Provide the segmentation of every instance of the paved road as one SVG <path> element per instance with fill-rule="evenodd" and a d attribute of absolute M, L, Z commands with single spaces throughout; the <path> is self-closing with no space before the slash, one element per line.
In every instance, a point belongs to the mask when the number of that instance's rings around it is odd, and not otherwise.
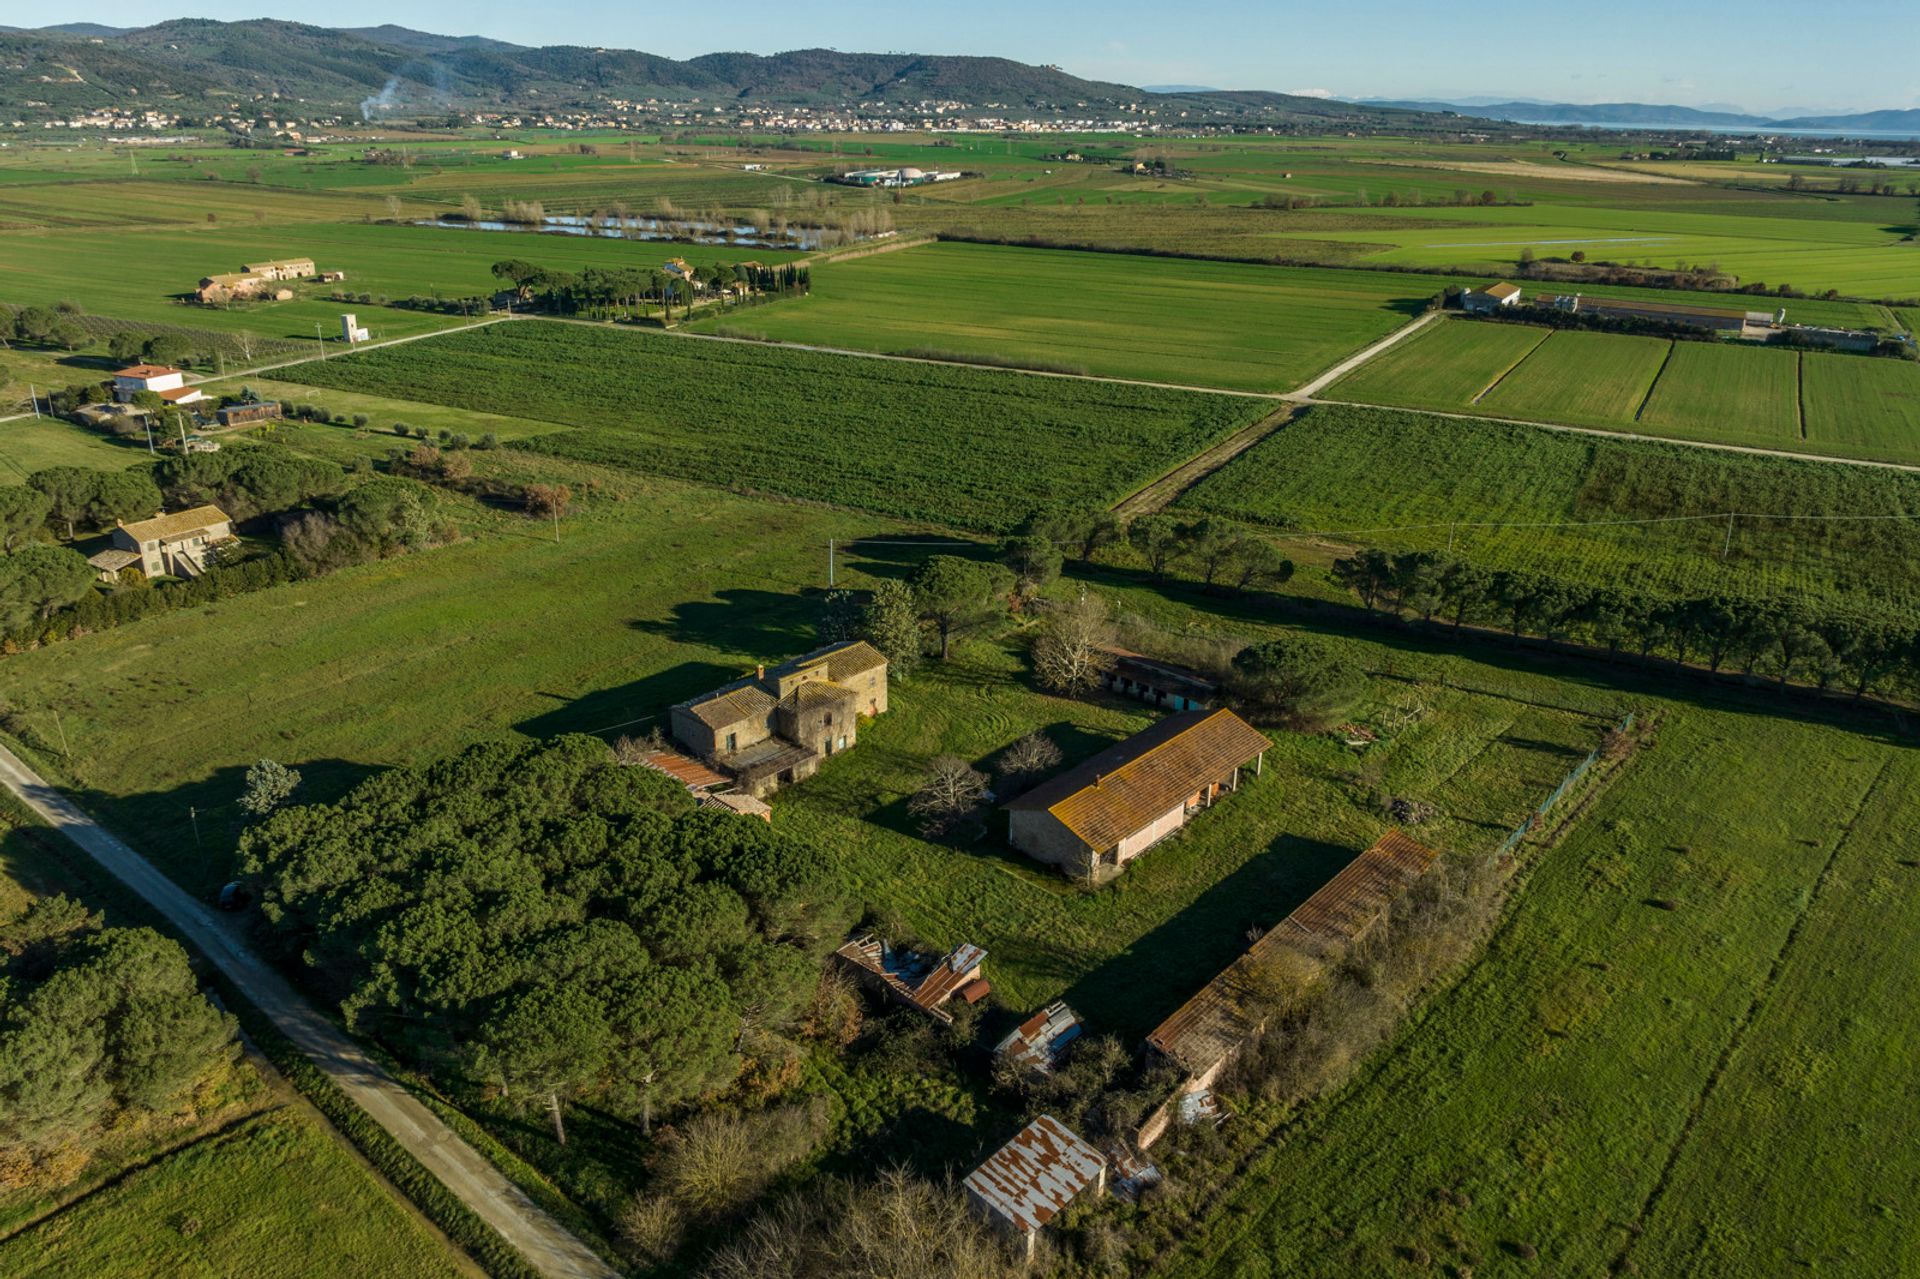
<path fill-rule="evenodd" d="M 360 1106 L 468 1206 L 519 1250 L 540 1273 L 552 1279 L 616 1279 L 618 1274 L 449 1129 L 259 958 L 215 911 L 187 894 L 135 851 L 79 809 L 5 748 L 0 746 L 0 781 L 37 813 L 161 913 Z"/>

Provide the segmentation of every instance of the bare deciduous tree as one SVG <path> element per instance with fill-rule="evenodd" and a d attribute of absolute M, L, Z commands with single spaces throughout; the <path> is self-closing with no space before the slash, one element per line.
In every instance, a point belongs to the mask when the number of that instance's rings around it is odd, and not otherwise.
<path fill-rule="evenodd" d="M 1107 602 L 1099 595 L 1087 594 L 1052 611 L 1033 648 L 1036 675 L 1043 686 L 1054 691 L 1071 694 L 1084 693 L 1097 687 L 1111 664 L 1112 629 Z"/>
<path fill-rule="evenodd" d="M 936 758 L 930 764 L 921 787 L 908 801 L 908 810 L 920 823 L 923 833 L 932 836 L 948 834 L 976 820 L 987 795 L 987 777 L 955 755 L 944 755 Z"/>

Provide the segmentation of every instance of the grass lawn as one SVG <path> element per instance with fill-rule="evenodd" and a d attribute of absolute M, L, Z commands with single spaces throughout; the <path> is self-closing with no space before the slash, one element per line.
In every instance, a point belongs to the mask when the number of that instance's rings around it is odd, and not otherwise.
<path fill-rule="evenodd" d="M 1883 460 L 1920 461 L 1920 365 L 1910 361 L 1810 352 L 1803 356 L 1801 368 L 1806 406 L 1806 432 L 1809 445 L 1830 451 Z"/>
<path fill-rule="evenodd" d="M 1272 408 L 1251 398 L 827 354 L 556 322 L 512 321 L 434 340 L 380 349 L 283 370 L 285 380 L 552 421 L 557 430 L 522 445 L 553 455 L 804 499 L 856 506 L 903 518 L 990 530 L 1009 528 L 1041 505 L 1116 501 Z"/>
<path fill-rule="evenodd" d="M 1668 340 L 1603 333 L 1566 330 L 1552 333 L 1479 401 L 1477 408 L 1492 415 L 1582 425 L 1631 427 L 1673 345 Z"/>
<path fill-rule="evenodd" d="M 826 541 L 906 529 L 846 512 L 740 498 L 710 490 L 542 460 L 541 471 L 588 497 L 554 543 L 547 528 L 516 516 L 475 514 L 478 536 L 450 546 L 123 627 L 72 643 L 6 658 L 8 695 L 20 710 L 14 735 L 117 829 L 142 832 L 142 848 L 191 891 L 209 893 L 230 877 L 242 774 L 264 752 L 301 768 L 307 799 L 332 798 L 372 769 L 433 757 L 480 735 L 521 726 L 539 734 L 625 724 L 642 734 L 668 705 L 750 669 L 812 647 L 812 603 L 799 592 L 826 585 Z M 60 731 L 74 754 L 60 758 Z"/>
<path fill-rule="evenodd" d="M 1086 701 L 1053 697 L 1031 686 L 1021 644 L 977 641 L 894 690 L 890 711 L 862 729 L 859 747 L 776 801 L 776 823 L 840 853 L 849 887 L 944 947 L 968 941 L 985 946 L 998 1001 L 1018 1012 L 1064 996 L 1100 1031 L 1136 1040 L 1240 952 L 1247 928 L 1269 926 L 1316 889 L 1386 828 L 1347 779 L 1355 758 L 1334 739 L 1275 731 L 1263 772 L 1104 887 L 1088 891 L 1010 850 L 999 817 L 976 844 L 948 845 L 922 840 L 904 806 L 934 755 L 951 752 L 990 772 L 992 757 L 1025 733 L 1042 729 L 1074 763 L 1151 722 L 1146 707 L 1121 699 Z M 1437 681 L 1381 678 L 1355 713 L 1362 721 L 1413 709 L 1416 722 L 1386 740 L 1371 756 L 1388 791 L 1429 797 L 1447 816 L 1421 833 L 1439 846 L 1478 851 L 1490 846 L 1599 739 L 1599 718 L 1462 692 Z"/>
<path fill-rule="evenodd" d="M 79 465 L 107 469 L 120 469 L 150 460 L 144 444 L 119 442 L 96 430 L 51 417 L 0 422 L 0 484 L 17 484 L 32 472 L 54 466 Z"/>
<path fill-rule="evenodd" d="M 1793 449 L 1802 447 L 1799 417 L 1799 354 L 1756 347 L 1687 341 L 1673 343 L 1672 354 L 1638 420 L 1638 428 L 1649 433 Z"/>
<path fill-rule="evenodd" d="M 83 1274 L 104 1279 L 173 1275 L 333 1279 L 344 1275 L 378 1279 L 393 1275 L 463 1277 L 474 1273 L 372 1180 L 368 1171 L 312 1118 L 294 1109 L 265 1114 L 158 1159 L 0 1243 L 0 1272 L 21 1279 L 50 1279 Z"/>
<path fill-rule="evenodd" d="M 1466 410 L 1547 338 L 1549 330 L 1508 324 L 1446 321 L 1432 326 L 1364 364 L 1335 384 L 1326 397 L 1389 406 Z"/>
<path fill-rule="evenodd" d="M 1911 565 L 1920 553 L 1920 522 L 1815 521 L 1808 516 L 1909 515 L 1920 510 L 1920 477 L 1881 469 L 1757 457 L 1649 442 L 1573 435 L 1496 422 L 1448 419 L 1395 410 L 1324 404 L 1311 409 L 1187 492 L 1178 507 L 1268 525 L 1297 557 L 1321 548 L 1360 545 L 1447 551 L 1492 568 L 1531 568 L 1587 583 L 1605 582 L 1673 593 L 1732 590 L 1784 596 L 1810 594 L 1873 603 L 1912 604 L 1917 599 Z M 1672 520 L 1729 511 L 1786 518 L 1736 520 L 1729 548 L 1725 520 Z"/>
<path fill-rule="evenodd" d="M 790 341 L 895 353 L 917 350 L 1057 365 L 1101 375 L 1259 391 L 1285 391 L 1418 314 L 1442 282 L 1402 276 L 957 243 L 943 243 L 821 266 L 814 274 L 812 296 L 702 323 L 698 326 Z"/>
<path fill-rule="evenodd" d="M 1623 1251 L 1641 1274 L 1771 1277 L 1811 1268 L 1851 1274 L 1905 1274 L 1920 1262 L 1920 1246 L 1901 1222 L 1916 1178 L 1913 1110 L 1892 1103 L 1918 1081 L 1888 969 L 1908 973 L 1896 941 L 1920 927 L 1909 865 L 1915 752 L 1851 732 L 1700 707 L 1673 709 L 1649 755 L 1611 789 L 1565 843 L 1543 854 L 1485 958 L 1344 1091 L 1267 1149 L 1161 1271 L 1168 1276 L 1393 1274 L 1414 1248 L 1479 1275 L 1604 1274 Z"/>

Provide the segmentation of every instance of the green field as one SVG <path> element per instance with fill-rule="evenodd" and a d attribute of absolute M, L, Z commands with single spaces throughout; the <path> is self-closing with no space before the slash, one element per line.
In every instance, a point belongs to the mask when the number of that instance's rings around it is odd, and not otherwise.
<path fill-rule="evenodd" d="M 1881 460 L 1910 461 L 1920 459 L 1920 364 L 1895 360 L 1868 360 L 1837 354 L 1807 353 L 1801 361 L 1807 437 L 1835 450 Z"/>
<path fill-rule="evenodd" d="M 703 323 L 705 327 L 795 342 L 890 352 L 921 349 L 994 359 L 1051 363 L 1101 375 L 1259 391 L 1285 391 L 1420 312 L 1445 281 L 1387 274 L 1298 269 L 950 243 L 874 255 L 817 269 L 810 297 Z"/>
<path fill-rule="evenodd" d="M 1637 420 L 1638 427 L 1651 433 L 1721 441 L 1729 439 L 1791 449 L 1801 448 L 1802 434 L 1799 419 L 1799 354 L 1753 347 L 1677 341 L 1665 368 Z"/>
<path fill-rule="evenodd" d="M 1597 427 L 1690 440 L 1879 461 L 1920 463 L 1920 364 L 1904 360 L 1734 344 L 1681 341 L 1449 320 L 1396 345 L 1342 379 L 1324 395 L 1335 400 Z"/>
<path fill-rule="evenodd" d="M 1802 1271 L 1895 1276 L 1920 1266 L 1920 1244 L 1904 1222 L 1916 1177 L 1914 1111 L 1889 1102 L 1915 1085 L 1911 1046 L 1887 970 L 1906 971 L 1897 943 L 1920 927 L 1908 860 L 1917 827 L 1906 796 L 1920 775 L 1915 751 L 1830 727 L 1699 708 L 1674 710 L 1650 753 L 1600 801 L 1564 844 L 1543 854 L 1488 955 L 1345 1091 L 1266 1149 L 1160 1271 L 1168 1277 L 1397 1274 L 1417 1248 L 1439 1273 L 1456 1266 L 1487 1276 L 1641 1274 L 1766 1279 Z"/>
<path fill-rule="evenodd" d="M 1326 394 L 1331 398 L 1374 404 L 1422 408 L 1463 408 L 1474 405 L 1486 391 L 1500 381 L 1550 335 L 1544 330 L 1512 325 L 1442 322 L 1379 355 L 1337 382 Z"/>
<path fill-rule="evenodd" d="M 1576 331 L 1557 331 L 1537 347 L 1479 401 L 1479 407 L 1494 415 L 1583 425 L 1628 426 L 1634 422 L 1673 344 L 1661 339 Z"/>
<path fill-rule="evenodd" d="M 91 313 L 123 320 L 181 324 L 225 332 L 242 329 L 281 339 L 313 340 L 317 323 L 329 338 L 337 336 L 343 304 L 325 300 L 335 287 L 392 298 L 489 296 L 501 284 L 488 270 L 493 262 L 517 257 L 554 270 L 578 271 L 586 267 L 657 269 L 670 257 L 683 256 L 693 263 L 746 260 L 785 261 L 798 256 L 790 251 L 658 244 L 567 236 L 392 225 L 314 223 L 288 226 L 159 231 L 112 229 L 30 236 L 0 234 L 0 269 L 8 281 L 7 301 L 22 305 L 72 299 Z M 343 285 L 298 285 L 296 299 L 225 309 L 180 304 L 175 295 L 190 294 L 204 275 L 239 270 L 245 262 L 294 256 L 311 256 L 321 270 L 344 270 Z M 378 339 L 452 327 L 459 317 L 357 304 L 351 306 Z"/>
<path fill-rule="evenodd" d="M 807 352 L 549 322 L 517 322 L 283 370 L 281 378 L 572 425 L 520 445 L 550 454 L 962 527 L 1004 530 L 1044 503 L 1117 500 L 1270 408 L 1265 402 L 1244 398 Z"/>
<path fill-rule="evenodd" d="M 18 1279 L 57 1279 L 77 1275 L 131 1279 L 160 1275 L 230 1276 L 234 1279 L 267 1274 L 293 1279 L 351 1276 L 379 1279 L 396 1274 L 454 1279 L 472 1274 L 418 1220 L 372 1180 L 366 1169 L 314 1118 L 291 1109 L 265 1114 L 130 1171 L 126 1176 L 0 1242 L 0 1272 Z"/>
<path fill-rule="evenodd" d="M 1830 596 L 1866 603 L 1919 601 L 1911 566 L 1920 551 L 1920 520 L 1819 522 L 1816 515 L 1920 517 L 1920 476 L 1880 469 L 1778 459 L 1382 409 L 1324 405 L 1310 410 L 1187 492 L 1179 507 L 1269 525 L 1302 554 L 1321 544 L 1447 550 L 1492 567 L 1531 568 L 1590 584 L 1608 582 L 1675 594 L 1736 590 L 1783 596 Z M 1725 519 L 1693 518 L 1732 511 L 1744 513 L 1729 529 Z"/>

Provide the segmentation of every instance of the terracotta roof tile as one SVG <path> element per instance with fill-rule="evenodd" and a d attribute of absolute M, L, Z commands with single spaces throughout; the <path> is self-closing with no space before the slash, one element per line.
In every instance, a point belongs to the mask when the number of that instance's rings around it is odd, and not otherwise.
<path fill-rule="evenodd" d="M 148 520 L 120 525 L 118 529 L 139 542 L 176 539 L 222 524 L 230 523 L 229 516 L 217 506 L 204 505 L 175 513 L 160 515 Z"/>
<path fill-rule="evenodd" d="M 1271 746 L 1271 742 L 1232 711 L 1223 709 L 1182 712 L 1168 717 L 1005 805 L 1009 811 L 1043 810 L 1050 813 L 1093 850 L 1106 850 L 1144 827 L 1199 790 L 1250 761 Z"/>

